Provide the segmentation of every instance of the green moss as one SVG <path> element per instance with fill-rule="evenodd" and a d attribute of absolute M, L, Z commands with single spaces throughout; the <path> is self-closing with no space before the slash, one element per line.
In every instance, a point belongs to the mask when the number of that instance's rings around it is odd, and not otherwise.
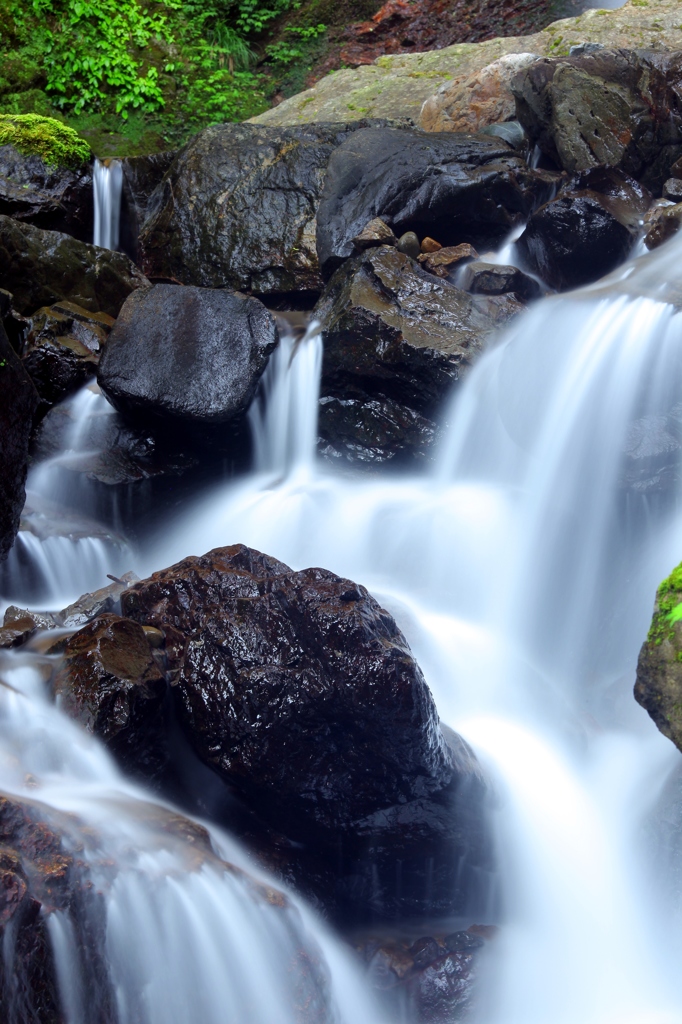
<path fill-rule="evenodd" d="M 660 585 L 657 592 L 657 604 L 648 636 L 648 641 L 659 644 L 665 639 L 674 640 L 675 636 L 674 626 L 676 622 L 682 620 L 682 562 L 672 572 Z"/>
<path fill-rule="evenodd" d="M 0 114 L 0 145 L 13 145 L 21 154 L 39 156 L 44 162 L 51 165 L 71 167 L 78 166 L 91 157 L 90 146 L 78 134 L 74 129 L 51 117 L 44 117 L 34 113 L 22 114 L 6 114 Z"/>

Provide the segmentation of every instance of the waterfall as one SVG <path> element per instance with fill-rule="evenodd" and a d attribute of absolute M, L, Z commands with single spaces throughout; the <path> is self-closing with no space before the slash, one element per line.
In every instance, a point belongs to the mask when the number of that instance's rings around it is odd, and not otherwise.
<path fill-rule="evenodd" d="M 175 813 L 123 778 L 102 746 L 67 718 L 49 701 L 44 684 L 44 665 L 29 654 L 0 654 L 0 671 L 7 686 L 0 688 L 0 791 L 28 801 L 65 835 L 66 850 L 77 854 L 84 892 L 92 891 L 98 901 L 89 910 L 103 924 L 93 932 L 101 937 L 106 976 L 93 975 L 83 957 L 82 922 L 67 910 L 51 910 L 47 919 L 66 1024 L 79 1024 L 98 1019 L 98 1007 L 113 1003 L 118 1024 L 185 1024 L 194 1019 L 209 1024 L 299 1024 L 304 1007 L 312 1019 L 335 1024 L 382 1024 L 375 1007 L 363 995 L 352 965 L 323 927 L 291 897 L 283 904 L 268 878 L 255 872 L 242 850 L 219 830 L 211 830 L 212 849 L 203 850 L 177 833 Z"/>
<path fill-rule="evenodd" d="M 468 739 L 495 781 L 499 797 L 493 814 L 504 897 L 500 934 L 482 962 L 478 1024 L 681 1024 L 682 909 L 676 889 L 646 840 L 655 823 L 669 830 L 657 840 L 674 847 L 680 824 L 663 800 L 667 778 L 680 769 L 681 757 L 631 697 L 637 654 L 647 631 L 656 585 L 682 557 L 681 484 L 682 382 L 681 239 L 675 239 L 594 286 L 536 303 L 484 355 L 453 396 L 447 435 L 433 472 L 410 476 L 351 476 L 317 464 L 313 454 L 322 349 L 316 327 L 298 341 L 285 333 L 251 412 L 257 466 L 248 478 L 224 484 L 190 508 L 181 523 L 160 524 L 159 539 L 130 564 L 140 575 L 215 546 L 244 542 L 298 568 L 319 564 L 367 586 L 395 617 L 409 640 L 446 722 Z M 0 689 L 0 790 L 25 795 L 26 777 L 39 781 L 30 798 L 95 839 L 85 843 L 85 869 L 105 899 L 107 977 L 121 1024 L 183 1024 L 195 1016 L 212 1024 L 293 1024 L 290 958 L 301 945 L 323 951 L 340 1024 L 379 1021 L 352 970 L 326 934 L 301 905 L 272 915 L 254 902 L 224 862 L 247 863 L 230 838 L 211 829 L 213 852 L 198 863 L 181 839 L 172 842 L 162 824 L 167 808 L 121 778 L 104 751 L 48 702 L 29 654 L 6 660 L 2 675 L 16 690 Z M 49 923 L 68 1024 L 83 1018 L 83 974 L 69 917 L 53 915 Z M 84 445 L 89 431 L 78 428 L 68 444 Z"/>
<path fill-rule="evenodd" d="M 682 387 L 682 317 L 670 300 L 677 292 L 682 241 L 675 240 L 593 287 L 538 303 L 482 358 L 453 399 L 449 434 L 431 475 L 360 479 L 312 468 L 306 479 L 290 471 L 274 483 L 258 477 L 218 491 L 147 556 L 147 569 L 226 543 L 245 542 L 295 566 L 322 565 L 366 585 L 399 620 L 435 694 L 441 717 L 469 740 L 496 779 L 502 797 L 496 818 L 506 905 L 501 938 L 487 959 L 482 1018 L 483 1024 L 647 1024 L 682 1020 L 682 994 L 676 958 L 680 950 L 680 909 L 674 906 L 667 879 L 653 868 L 642 841 L 643 824 L 654 811 L 668 773 L 680 765 L 680 757 L 631 697 L 637 654 L 646 635 L 656 586 L 681 556 L 679 424 Z M 633 478 L 632 451 L 649 446 L 654 453 L 668 445 L 667 490 Z M 292 407 L 314 399 L 313 387 L 288 396 Z"/>
<path fill-rule="evenodd" d="M 83 499 L 83 489 L 76 483 L 83 474 L 70 471 L 71 464 L 91 452 L 91 433 L 99 420 L 117 413 L 91 382 L 62 404 L 63 413 L 69 424 L 61 440 L 62 448 L 58 454 L 32 467 L 26 483 L 27 500 L 19 532 L 6 562 L 0 565 L 0 610 L 14 602 L 45 610 L 57 610 L 65 607 L 82 595 L 108 585 L 108 574 L 120 574 L 131 566 L 133 555 L 125 540 L 83 516 L 77 506 Z M 81 482 L 87 490 L 90 481 L 85 480 Z"/>
<path fill-rule="evenodd" d="M 93 172 L 94 208 L 94 232 L 93 243 L 98 246 L 116 251 L 119 244 L 119 227 L 123 176 L 121 162 L 117 160 L 102 161 L 95 159 Z"/>

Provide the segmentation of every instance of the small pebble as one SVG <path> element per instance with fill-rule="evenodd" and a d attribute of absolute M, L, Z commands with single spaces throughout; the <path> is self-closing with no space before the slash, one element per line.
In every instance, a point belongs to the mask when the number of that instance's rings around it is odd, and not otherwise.
<path fill-rule="evenodd" d="M 416 234 L 412 231 L 408 231 L 399 238 L 397 247 L 399 251 L 415 260 L 420 254 L 420 243 Z"/>
<path fill-rule="evenodd" d="M 431 253 L 436 252 L 442 248 L 441 244 L 427 235 L 421 242 L 421 253 Z"/>

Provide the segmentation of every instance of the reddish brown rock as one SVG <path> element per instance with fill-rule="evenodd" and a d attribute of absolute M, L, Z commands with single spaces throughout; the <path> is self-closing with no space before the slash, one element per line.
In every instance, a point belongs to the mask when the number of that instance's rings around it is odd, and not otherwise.
<path fill-rule="evenodd" d="M 478 254 L 474 247 L 466 243 L 455 246 L 442 247 L 434 252 L 424 253 L 417 258 L 425 270 L 440 277 L 446 278 L 454 267 L 470 260 L 478 259 Z"/>
<path fill-rule="evenodd" d="M 426 100 L 421 111 L 419 122 L 420 128 L 430 132 L 475 132 L 494 123 L 512 120 L 516 115 L 516 100 L 510 84 L 513 75 L 538 59 L 537 55 L 529 53 L 505 55 L 482 69 L 471 74 L 455 78 L 451 83 L 441 86 L 437 92 Z"/>

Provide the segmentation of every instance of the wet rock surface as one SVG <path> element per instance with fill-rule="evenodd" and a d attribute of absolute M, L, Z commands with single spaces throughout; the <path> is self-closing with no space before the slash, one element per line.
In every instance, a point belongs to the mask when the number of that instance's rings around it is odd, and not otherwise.
<path fill-rule="evenodd" d="M 236 422 L 244 417 L 278 337 L 275 320 L 259 300 L 223 289 L 210 289 L 160 284 L 137 292 L 127 300 L 116 322 L 98 369 L 98 383 L 115 407 L 139 420 L 181 422 L 192 425 Z"/>
<path fill-rule="evenodd" d="M 177 155 L 176 151 L 166 151 L 143 156 L 127 157 L 121 161 L 122 175 L 122 186 L 120 224 L 120 247 L 132 260 L 137 260 L 139 235 L 147 216 L 149 200 L 154 191 L 161 182 Z"/>
<path fill-rule="evenodd" d="M 166 726 L 163 705 L 167 689 L 165 678 L 155 660 L 152 647 L 142 626 L 131 620 L 105 612 L 62 643 L 56 645 L 63 658 L 53 680 L 54 695 L 63 711 L 90 732 L 100 737 L 126 771 L 151 780 L 163 769 L 167 755 L 165 743 Z"/>
<path fill-rule="evenodd" d="M 542 289 L 536 280 L 521 271 L 517 267 L 485 262 L 481 260 L 474 260 L 466 266 L 458 282 L 461 287 L 472 294 L 493 295 L 501 295 L 513 293 L 520 302 L 528 302 L 542 295 Z"/>
<path fill-rule="evenodd" d="M 23 362 L 42 400 L 50 405 L 55 404 L 80 387 L 95 375 L 100 355 L 115 319 L 103 313 L 92 313 L 68 301 L 40 309 L 28 319 L 22 348 Z"/>
<path fill-rule="evenodd" d="M 0 794 L 0 931 L 4 953 L 0 967 L 0 1010 L 8 1024 L 36 1021 L 46 1024 L 62 1024 L 64 1017 L 62 1012 L 47 916 L 52 911 L 66 912 L 73 924 L 73 940 L 81 958 L 84 995 L 94 1018 L 108 1024 L 115 1020 L 112 997 L 101 956 L 104 937 L 91 910 L 98 899 L 82 872 L 71 843 L 64 843 L 62 831 L 46 817 L 46 809 L 29 801 L 19 801 Z"/>
<path fill-rule="evenodd" d="M 406 1019 L 419 1024 L 451 1024 L 468 1019 L 473 1007 L 480 954 L 486 942 L 478 932 L 494 933 L 494 928 L 474 926 L 467 930 L 421 936 L 415 939 L 365 937 L 353 943 L 366 969 L 367 980 L 387 1010 L 397 1019 Z"/>
<path fill-rule="evenodd" d="M 524 221 L 536 207 L 549 198 L 553 187 L 547 175 L 532 170 L 505 142 L 488 136 L 447 133 L 426 133 L 412 129 L 388 128 L 364 128 L 352 134 L 332 153 L 317 219 L 317 250 L 322 273 L 327 277 L 354 252 L 353 240 L 370 220 L 379 216 L 398 236 L 412 230 L 421 238 L 427 235 L 436 238 L 445 247 L 466 242 L 485 249 L 501 242 L 513 226 Z"/>
<path fill-rule="evenodd" d="M 30 314 L 42 307 L 66 300 L 73 302 L 91 312 L 100 312 L 115 317 L 130 293 L 148 283 L 136 266 L 123 254 L 86 244 L 66 234 L 41 229 L 5 216 L 0 216 L 0 286 L 13 294 L 14 308 L 21 314 Z"/>
<path fill-rule="evenodd" d="M 581 192 L 566 192 L 534 213 L 517 244 L 525 266 L 551 288 L 562 291 L 593 282 L 613 270 L 627 258 L 634 246 L 635 238 L 629 227 L 618 219 L 596 191 L 585 190 Z"/>
<path fill-rule="evenodd" d="M 481 808 L 486 787 L 472 753 L 455 733 L 441 731 L 433 699 L 396 623 L 362 587 L 319 568 L 293 572 L 280 562 L 240 545 L 186 560 L 127 589 L 121 596 L 123 616 L 163 632 L 166 670 L 181 727 L 195 753 L 259 815 L 261 833 L 255 844 L 268 864 L 330 914 L 352 918 L 384 917 L 463 907 L 472 896 L 472 878 L 477 899 L 492 862 Z"/>
<path fill-rule="evenodd" d="M 11 547 L 18 529 L 25 498 L 25 483 L 28 467 L 29 445 L 33 422 L 39 399 L 31 379 L 8 341 L 4 328 L 0 324 L 0 561 L 5 559 Z"/>
<path fill-rule="evenodd" d="M 332 278 L 314 313 L 323 326 L 324 346 L 319 429 L 324 455 L 358 464 L 429 458 L 439 433 L 438 418 L 455 382 L 482 350 L 490 335 L 524 307 L 512 296 L 472 296 L 422 269 L 417 262 L 389 247 L 371 249 L 344 264 Z"/>
<path fill-rule="evenodd" d="M 45 229 L 65 232 L 85 242 L 91 241 L 93 228 L 92 174 L 90 166 L 86 164 L 77 169 L 59 168 L 45 164 L 39 156 L 24 156 L 11 145 L 0 146 L 0 214 L 7 215 Z"/>
<path fill-rule="evenodd" d="M 230 287 L 261 294 L 320 291 L 321 282 L 315 244 L 315 218 L 329 158 L 334 149 L 355 129 L 354 125 L 319 124 L 278 129 L 246 124 L 218 125 L 200 132 L 182 151 L 149 201 L 148 216 L 140 236 L 141 265 L 148 276 L 208 287 Z M 355 233 L 364 227 L 368 216 Z"/>
<path fill-rule="evenodd" d="M 543 153 L 569 172 L 605 165 L 621 169 L 637 178 L 659 195 L 674 163 L 682 154 L 682 103 L 679 96 L 682 83 L 682 54 L 640 50 L 601 49 L 572 56 L 544 58 L 519 71 L 512 79 L 511 87 L 517 101 L 517 114 L 532 141 L 540 147 Z"/>

